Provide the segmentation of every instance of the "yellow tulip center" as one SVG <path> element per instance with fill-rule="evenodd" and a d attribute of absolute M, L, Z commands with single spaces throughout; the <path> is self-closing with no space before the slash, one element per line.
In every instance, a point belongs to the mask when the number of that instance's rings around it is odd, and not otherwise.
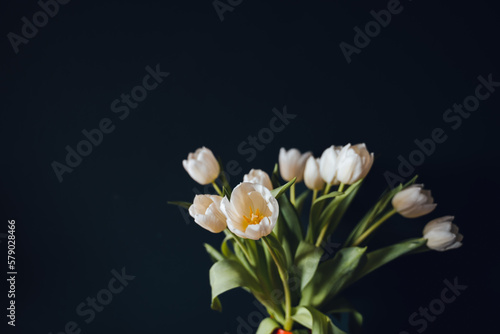
<path fill-rule="evenodd" d="M 256 210 L 254 214 L 252 207 L 250 207 L 250 212 L 249 217 L 245 216 L 243 216 L 243 218 L 247 226 L 250 225 L 259 224 L 261 221 L 265 216 L 260 213 L 259 209 Z"/>

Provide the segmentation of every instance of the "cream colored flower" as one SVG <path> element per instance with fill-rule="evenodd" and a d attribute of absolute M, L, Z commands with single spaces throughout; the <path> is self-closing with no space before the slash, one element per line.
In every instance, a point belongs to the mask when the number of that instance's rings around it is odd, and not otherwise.
<path fill-rule="evenodd" d="M 323 153 L 320 159 L 319 166 L 320 164 L 320 172 L 321 176 L 326 183 L 332 185 L 337 185 L 341 183 L 337 180 L 338 160 L 338 156 L 342 148 L 341 146 L 336 146 L 332 145 L 332 146 L 326 149 Z"/>
<path fill-rule="evenodd" d="M 423 190 L 423 184 L 415 184 L 399 192 L 394 196 L 392 200 L 392 204 L 398 213 L 407 218 L 414 218 L 422 216 L 429 213 L 434 210 L 437 204 L 435 204 L 432 196 L 430 190 Z"/>
<path fill-rule="evenodd" d="M 365 177 L 368 173 L 373 163 L 374 157 L 373 153 L 369 153 L 364 143 L 352 146 L 349 144 L 343 147 L 338 157 L 337 172 L 337 180 L 345 184 L 350 185 Z"/>
<path fill-rule="evenodd" d="M 214 233 L 218 233 L 223 231 L 227 227 L 226 218 L 224 214 L 220 210 L 220 206 L 222 199 L 222 197 L 215 195 L 196 195 L 193 203 L 189 208 L 189 213 L 194 219 L 197 224 L 206 229 Z"/>
<path fill-rule="evenodd" d="M 198 149 L 193 153 L 189 153 L 187 160 L 183 160 L 183 166 L 185 169 L 194 180 L 200 184 L 205 185 L 213 182 L 218 176 L 220 172 L 220 167 L 218 163 L 211 150 L 207 148 L 203 147 Z"/>
<path fill-rule="evenodd" d="M 320 159 L 310 156 L 307 161 L 304 173 L 304 181 L 307 187 L 312 190 L 320 190 L 324 188 L 325 183 L 320 174 Z"/>
<path fill-rule="evenodd" d="M 250 172 L 243 177 L 243 182 L 247 182 L 259 184 L 263 185 L 270 190 L 273 190 L 273 187 L 270 178 L 268 174 L 262 170 L 258 169 L 251 169 Z"/>
<path fill-rule="evenodd" d="M 249 239 L 257 240 L 271 233 L 277 221 L 279 213 L 279 206 L 277 201 L 265 186 L 256 183 L 242 182 L 232 192 L 230 201 L 227 197 L 224 197 L 221 203 L 221 210 L 227 218 L 227 224 L 229 229 L 238 236 Z"/>
<path fill-rule="evenodd" d="M 296 176 L 296 182 L 302 182 L 303 178 L 304 171 L 307 160 L 312 154 L 311 152 L 307 152 L 303 154 L 298 150 L 294 148 L 287 151 L 281 147 L 279 155 L 279 166 L 281 177 L 286 181 L 291 181 Z"/>
<path fill-rule="evenodd" d="M 439 251 L 444 251 L 457 248 L 462 246 L 463 234 L 458 233 L 459 229 L 457 225 L 453 224 L 452 222 L 454 218 L 453 216 L 445 216 L 431 221 L 426 225 L 423 231 L 423 236 L 427 241 L 427 246 L 431 249 Z"/>

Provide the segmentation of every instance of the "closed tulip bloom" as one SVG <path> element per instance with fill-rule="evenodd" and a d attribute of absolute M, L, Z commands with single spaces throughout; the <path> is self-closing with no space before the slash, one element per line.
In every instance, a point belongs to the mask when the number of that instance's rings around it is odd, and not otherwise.
<path fill-rule="evenodd" d="M 232 192 L 230 201 L 227 197 L 224 197 L 221 203 L 221 210 L 227 218 L 227 224 L 229 229 L 238 236 L 243 238 L 257 240 L 271 233 L 277 221 L 279 213 L 279 206 L 277 201 L 272 195 L 269 189 L 260 184 L 244 182 L 238 185 Z"/>
<path fill-rule="evenodd" d="M 225 216 L 220 209 L 220 205 L 222 200 L 222 197 L 215 195 L 196 195 L 193 204 L 189 208 L 189 213 L 194 219 L 197 224 L 213 233 L 217 233 L 221 232 L 226 229 L 227 225 Z"/>
<path fill-rule="evenodd" d="M 326 149 L 323 153 L 320 159 L 320 174 L 323 179 L 327 184 L 332 185 L 337 185 L 341 182 L 337 179 L 338 156 L 342 148 L 341 146 L 336 146 L 332 145 L 332 146 Z"/>
<path fill-rule="evenodd" d="M 302 182 L 303 178 L 304 171 L 307 160 L 312 154 L 311 152 L 307 152 L 303 154 L 298 150 L 294 148 L 287 151 L 281 147 L 279 155 L 279 166 L 281 177 L 286 181 L 291 181 L 296 176 L 296 182 Z"/>
<path fill-rule="evenodd" d="M 247 182 L 259 184 L 263 185 L 268 189 L 273 191 L 273 187 L 270 178 L 268 174 L 262 170 L 258 169 L 251 169 L 250 172 L 243 177 L 243 182 Z"/>
<path fill-rule="evenodd" d="M 392 200 L 392 204 L 398 213 L 407 218 L 414 218 L 422 216 L 429 213 L 434 210 L 437 204 L 435 204 L 432 196 L 430 190 L 424 190 L 422 184 L 417 184 L 409 187 L 399 192 L 394 196 Z"/>
<path fill-rule="evenodd" d="M 324 188 L 325 183 L 320 174 L 320 159 L 310 156 L 307 161 L 304 173 L 304 181 L 307 187 L 312 190 L 320 190 Z"/>
<path fill-rule="evenodd" d="M 352 146 L 349 144 L 343 147 L 338 157 L 337 174 L 337 179 L 342 183 L 350 185 L 365 177 L 372 166 L 374 158 L 373 153 L 369 153 L 364 143 Z"/>
<path fill-rule="evenodd" d="M 423 231 L 423 236 L 427 241 L 427 246 L 431 249 L 439 251 L 444 251 L 457 248 L 462 246 L 463 234 L 458 233 L 459 229 L 457 225 L 453 224 L 452 222 L 454 218 L 453 216 L 447 216 L 432 220 L 426 225 Z"/>
<path fill-rule="evenodd" d="M 205 185 L 214 182 L 219 175 L 220 171 L 220 167 L 215 157 L 210 149 L 203 147 L 198 149 L 193 153 L 189 153 L 187 160 L 183 160 L 183 166 L 192 178 L 201 185 Z"/>

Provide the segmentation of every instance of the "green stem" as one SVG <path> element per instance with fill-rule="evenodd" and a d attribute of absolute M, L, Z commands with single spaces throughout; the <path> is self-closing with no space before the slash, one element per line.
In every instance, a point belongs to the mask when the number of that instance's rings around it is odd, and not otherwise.
<path fill-rule="evenodd" d="M 315 245 L 316 247 L 320 247 L 322 242 L 323 242 L 325 236 L 329 226 L 329 223 L 326 223 L 321 230 Z M 342 183 L 339 185 L 338 192 L 342 192 L 344 188 L 345 184 L 343 183 Z M 329 192 L 328 184 L 326 189 L 325 190 L 325 194 L 327 194 L 327 189 L 328 189 Z"/>
<path fill-rule="evenodd" d="M 295 206 L 295 181 L 290 187 L 290 200 L 293 206 Z"/>
<path fill-rule="evenodd" d="M 325 195 L 329 193 L 332 185 L 327 183 L 323 193 L 323 195 Z"/>
<path fill-rule="evenodd" d="M 315 200 L 316 200 L 318 192 L 318 190 L 313 190 L 313 194 L 312 201 L 313 204 Z"/>
<path fill-rule="evenodd" d="M 292 307 L 291 302 L 291 295 L 287 279 L 288 274 L 285 268 L 282 267 L 279 262 L 276 254 L 269 243 L 266 237 L 261 238 L 268 249 L 278 269 L 280 277 L 282 281 L 285 295 L 285 318 L 284 331 L 291 331 L 293 324 L 293 320 L 291 316 Z"/>
<path fill-rule="evenodd" d="M 362 241 L 363 241 L 376 229 L 384 222 L 392 216 L 398 211 L 394 209 L 390 211 L 363 233 L 352 245 L 354 247 L 358 246 Z"/>
<path fill-rule="evenodd" d="M 233 237 L 233 238 L 240 248 L 244 254 L 251 266 L 255 266 L 255 264 L 248 252 L 246 248 L 241 241 L 238 236 L 228 229 L 225 229 L 230 232 Z"/>
<path fill-rule="evenodd" d="M 325 224 L 325 225 L 322 229 L 318 238 L 315 245 L 316 247 L 320 247 L 321 243 L 322 243 L 324 238 L 329 224 Z"/>
<path fill-rule="evenodd" d="M 214 180 L 212 183 L 212 184 L 214 188 L 219 195 L 219 196 L 223 196 L 223 194 L 219 187 L 218 186 Z"/>

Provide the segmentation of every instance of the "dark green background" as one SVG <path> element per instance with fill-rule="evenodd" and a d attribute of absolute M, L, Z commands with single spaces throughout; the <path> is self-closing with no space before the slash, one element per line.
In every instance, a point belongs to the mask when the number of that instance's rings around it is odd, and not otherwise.
<path fill-rule="evenodd" d="M 384 171 L 397 171 L 399 154 L 407 157 L 415 147 L 414 140 L 428 138 L 434 128 L 443 128 L 449 137 L 416 171 L 440 205 L 430 216 L 408 221 L 397 216 L 381 229 L 373 245 L 384 245 L 408 237 L 419 236 L 425 223 L 432 218 L 453 214 L 465 237 L 462 249 L 444 253 L 432 252 L 396 261 L 350 289 L 354 303 L 365 316 L 365 333 L 417 333 L 408 323 L 408 316 L 440 295 L 444 280 L 456 278 L 469 288 L 430 325 L 425 333 L 479 332 L 497 327 L 494 310 L 498 303 L 498 135 L 500 91 L 495 93 L 455 131 L 441 119 L 445 110 L 474 92 L 479 74 L 500 80 L 498 37 L 500 13 L 492 1 L 455 2 L 420 0 L 402 1 L 403 11 L 347 65 L 338 44 L 342 41 L 353 44 L 354 26 L 362 27 L 371 20 L 370 11 L 385 9 L 388 1 L 244 1 L 220 21 L 210 1 L 71 1 L 15 55 L 6 36 L 10 32 L 20 33 L 23 16 L 31 17 L 39 8 L 35 1 L 3 1 L 0 20 L 2 34 L 1 91 L 1 234 L 6 232 L 8 218 L 17 220 L 17 328 L 20 333 L 59 333 L 68 321 L 77 321 L 85 333 L 237 333 L 238 319 L 257 309 L 244 291 L 231 291 L 222 297 L 224 313 L 210 311 L 209 262 L 201 243 L 219 244 L 221 236 L 208 233 L 192 222 L 186 224 L 177 207 L 167 206 L 167 200 L 193 200 L 195 184 L 183 170 L 181 162 L 192 150 L 205 144 L 226 161 L 237 160 L 244 171 L 232 180 L 234 186 L 251 167 L 271 171 L 281 147 L 311 150 L 317 155 L 332 144 L 365 142 L 378 158 L 348 218 L 357 219 L 373 202 L 386 185 Z M 80 131 L 93 129 L 103 117 L 112 119 L 117 128 L 59 184 L 50 163 L 64 160 L 66 144 L 74 147 L 83 137 Z M 88 326 L 75 312 L 76 306 L 108 285 L 112 270 L 124 268 L 136 277 Z M 158 65 L 171 75 L 122 121 L 110 109 L 111 102 L 142 82 L 146 66 Z M 273 108 L 284 108 L 297 117 L 249 163 L 238 151 L 238 145 L 270 123 Z M 2 285 L 0 310 L 6 308 L 6 291 Z M 5 263 L 0 263 L 2 282 L 5 278 Z M 2 239 L 1 252 L 6 255 L 6 243 Z M 2 311 L 2 327 L 7 321 Z"/>

